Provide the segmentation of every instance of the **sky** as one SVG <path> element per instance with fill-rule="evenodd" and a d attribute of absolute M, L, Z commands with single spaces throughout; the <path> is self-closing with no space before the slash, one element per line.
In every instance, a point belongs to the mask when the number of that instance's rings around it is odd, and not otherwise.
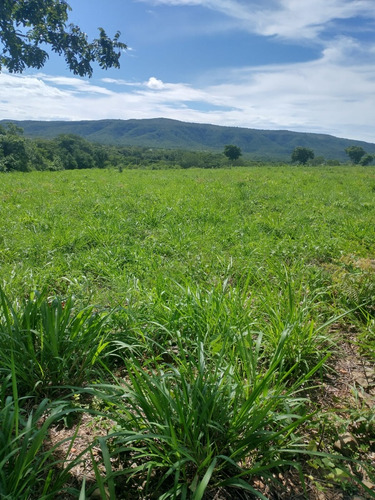
<path fill-rule="evenodd" d="M 63 59 L 53 54 L 41 70 L 27 70 L 21 75 L 0 72 L 0 119 L 73 120 L 151 118 L 162 117 L 191 122 L 262 129 L 291 130 L 301 132 L 325 133 L 346 138 L 375 142 L 375 0 L 67 0 L 71 7 L 70 21 L 78 25 L 92 38 L 96 36 L 98 26 L 103 27 L 110 36 L 121 30 L 121 40 L 129 46 L 121 58 L 121 68 L 104 71 L 95 66 L 93 78 L 79 78 L 69 72 Z"/>

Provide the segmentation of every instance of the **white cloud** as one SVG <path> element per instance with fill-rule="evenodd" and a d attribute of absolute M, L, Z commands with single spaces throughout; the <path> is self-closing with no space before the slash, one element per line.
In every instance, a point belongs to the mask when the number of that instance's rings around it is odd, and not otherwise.
<path fill-rule="evenodd" d="M 139 84 L 132 82 L 122 79 L 104 78 L 103 77 L 100 81 L 104 83 L 117 85 L 122 86 L 134 86 Z"/>
<path fill-rule="evenodd" d="M 165 86 L 163 82 L 154 77 L 150 77 L 148 81 L 145 85 L 146 85 L 146 87 L 152 90 L 161 90 L 165 88 Z"/>
<path fill-rule="evenodd" d="M 257 12 L 257 33 L 264 35 L 277 35 L 282 37 L 295 39 L 314 38 L 331 23 L 340 19 L 348 19 L 354 16 L 365 16 L 369 18 L 375 18 L 374 4 L 372 0 L 302 0 L 279 0 L 275 8 L 270 8 L 262 9 Z"/>
<path fill-rule="evenodd" d="M 123 80 L 104 79 L 99 84 L 88 80 L 68 79 L 43 75 L 27 76 L 17 76 L 4 73 L 0 74 L 0 115 L 5 119 L 66 119 L 141 118 L 164 117 L 182 120 L 252 128 L 281 129 L 327 133 L 339 136 L 375 142 L 375 43 L 364 46 L 348 37 L 341 37 L 327 45 L 320 59 L 310 62 L 218 70 L 206 76 L 205 83 L 198 86 L 182 83 L 165 82 L 152 75 L 146 82 L 127 82 Z M 106 89 L 103 83 L 110 83 L 115 90 Z"/>
<path fill-rule="evenodd" d="M 219 12 L 235 20 L 238 26 L 250 32 L 266 36 L 277 36 L 288 39 L 314 39 L 332 22 L 357 16 L 362 16 L 368 20 L 375 18 L 374 0 L 368 0 L 232 0 L 138 0 L 156 5 L 183 6 L 201 6 Z"/>
<path fill-rule="evenodd" d="M 49 82 L 55 85 L 64 87 L 68 87 L 72 93 L 76 92 L 80 93 L 85 92 L 97 94 L 103 94 L 110 95 L 111 93 L 109 90 L 103 87 L 92 85 L 88 81 L 81 78 L 76 77 L 65 77 L 48 75 L 41 73 L 38 76 L 45 82 Z"/>

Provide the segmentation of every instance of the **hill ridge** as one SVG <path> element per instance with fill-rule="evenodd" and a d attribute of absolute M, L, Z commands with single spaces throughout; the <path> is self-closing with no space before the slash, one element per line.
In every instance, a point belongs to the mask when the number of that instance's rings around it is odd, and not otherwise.
<path fill-rule="evenodd" d="M 23 128 L 26 137 L 53 138 L 61 134 L 75 134 L 93 142 L 123 146 L 137 146 L 167 149 L 180 149 L 202 151 L 222 151 L 226 144 L 234 144 L 240 147 L 244 155 L 251 158 L 269 160 L 289 160 L 292 150 L 298 146 L 308 147 L 314 150 L 316 156 L 322 156 L 327 159 L 337 159 L 343 161 L 348 159 L 345 153 L 345 148 L 351 145 L 362 146 L 369 154 L 375 154 L 375 144 L 362 141 L 336 137 L 328 134 L 303 132 L 296 132 L 288 130 L 270 130 L 186 122 L 168 118 L 151 118 L 149 119 L 111 119 L 68 121 L 0 120 L 2 124 L 11 122 Z"/>

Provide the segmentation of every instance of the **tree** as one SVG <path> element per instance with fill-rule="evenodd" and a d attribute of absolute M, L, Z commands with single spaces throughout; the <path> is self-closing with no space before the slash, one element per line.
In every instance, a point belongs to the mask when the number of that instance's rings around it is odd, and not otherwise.
<path fill-rule="evenodd" d="M 116 33 L 113 39 L 109 38 L 103 28 L 99 28 L 99 37 L 90 42 L 86 34 L 77 26 L 73 24 L 67 25 L 68 19 L 68 13 L 71 9 L 68 3 L 63 0 L 0 0 L 0 69 L 6 68 L 13 73 L 21 73 L 28 67 L 40 69 L 49 57 L 45 49 L 49 47 L 56 53 L 64 56 L 69 69 L 76 75 L 85 76 L 92 76 L 93 71 L 92 63 L 97 62 L 101 68 L 106 69 L 111 67 L 120 68 L 119 59 L 121 55 L 121 51 L 127 48 L 126 44 L 119 41 L 120 32 Z"/>
<path fill-rule="evenodd" d="M 362 147 L 358 146 L 350 146 L 345 149 L 345 152 L 349 157 L 354 164 L 359 164 L 362 158 L 362 157 L 366 155 L 366 152 Z"/>
<path fill-rule="evenodd" d="M 311 159 L 311 161 L 309 163 L 310 165 L 315 166 L 320 166 L 326 164 L 326 161 L 324 157 L 322 156 L 318 156 Z"/>
<path fill-rule="evenodd" d="M 242 154 L 241 150 L 238 146 L 232 145 L 226 145 L 224 149 L 224 154 L 229 160 L 233 161 L 238 159 Z"/>
<path fill-rule="evenodd" d="M 55 155 L 59 156 L 63 168 L 67 170 L 76 169 L 84 169 L 97 167 L 101 166 L 96 161 L 97 156 L 96 152 L 100 146 L 91 143 L 82 137 L 71 134 L 62 134 L 53 140 Z"/>
<path fill-rule="evenodd" d="M 369 165 L 374 159 L 374 156 L 369 154 L 365 154 L 361 159 L 359 163 L 361 164 L 359 165 L 365 166 Z"/>
<path fill-rule="evenodd" d="M 6 130 L 4 127 L 0 127 L 0 172 L 13 171 L 29 171 L 29 157 L 28 144 L 25 138 L 22 136 L 23 130 L 13 124 L 9 123 Z"/>
<path fill-rule="evenodd" d="M 297 162 L 301 164 L 306 164 L 309 159 L 314 159 L 314 151 L 308 148 L 299 146 L 294 149 L 291 156 L 292 162 Z"/>

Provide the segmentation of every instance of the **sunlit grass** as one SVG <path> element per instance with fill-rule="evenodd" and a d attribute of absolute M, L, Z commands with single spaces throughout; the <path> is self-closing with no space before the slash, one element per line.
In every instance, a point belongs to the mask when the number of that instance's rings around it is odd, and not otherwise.
<path fill-rule="evenodd" d="M 70 401 L 72 392 L 89 398 L 81 409 L 98 413 L 111 422 L 110 436 L 99 441 L 102 463 L 93 465 L 97 485 L 84 481 L 80 499 L 99 486 L 103 496 L 107 488 L 113 498 L 120 498 L 121 485 L 144 486 L 144 498 L 203 498 L 218 488 L 243 489 L 258 495 L 252 481 L 253 477 L 272 478 L 275 472 L 292 466 L 302 473 L 302 452 L 308 443 L 309 412 L 317 411 L 313 421 L 319 420 L 319 409 L 311 399 L 309 386 L 320 384 L 344 340 L 354 342 L 366 359 L 374 359 L 374 310 L 375 200 L 373 167 L 297 168 L 288 166 L 222 170 L 128 171 L 100 170 L 2 175 L 0 193 L 0 256 L 1 276 L 0 339 L 0 372 L 3 382 L 1 415 L 5 426 L 0 437 L 8 448 L 0 463 L 1 487 L 9 497 L 24 473 L 14 474 L 16 460 L 36 469 L 35 475 L 25 476 L 25 489 L 19 498 L 49 497 L 40 484 L 56 471 L 48 468 L 52 453 L 44 447 L 48 430 L 56 421 L 49 417 L 78 404 Z M 356 338 L 345 339 L 337 330 L 337 324 L 348 325 Z M 57 413 L 46 397 L 66 400 Z M 62 492 L 66 475 L 58 485 Z M 70 491 L 79 498 L 79 489 Z"/>
<path fill-rule="evenodd" d="M 14 373 L 18 384 L 18 393 L 23 396 L 30 394 L 49 395 L 61 391 L 62 386 L 79 386 L 98 375 L 98 371 L 105 366 L 102 360 L 110 349 L 111 341 L 105 327 L 108 314 L 99 313 L 92 306 L 76 311 L 71 296 L 65 301 L 56 298 L 50 299 L 44 294 L 34 294 L 22 303 L 14 307 L 0 288 L 0 375 L 5 378 Z"/>
<path fill-rule="evenodd" d="M 337 260 L 347 255 L 363 258 L 372 256 L 375 237 L 374 225 L 370 222 L 374 207 L 374 193 L 371 187 L 373 169 L 334 168 L 328 169 L 301 169 L 283 167 L 208 171 L 201 170 L 152 172 L 148 171 L 102 171 L 35 173 L 26 175 L 2 176 L 1 213 L 1 244 L 0 259 L 4 284 L 16 295 L 46 287 L 59 294 L 76 293 L 79 298 L 91 296 L 93 301 L 101 304 L 122 300 L 124 290 L 136 279 L 147 288 L 158 286 L 162 280 L 174 279 L 179 283 L 185 276 L 202 283 L 211 282 L 225 274 L 228 265 L 232 262 L 232 276 L 241 276 L 249 270 L 265 266 L 270 259 L 288 266 L 297 262 L 304 263 L 307 281 L 316 264 Z"/>

